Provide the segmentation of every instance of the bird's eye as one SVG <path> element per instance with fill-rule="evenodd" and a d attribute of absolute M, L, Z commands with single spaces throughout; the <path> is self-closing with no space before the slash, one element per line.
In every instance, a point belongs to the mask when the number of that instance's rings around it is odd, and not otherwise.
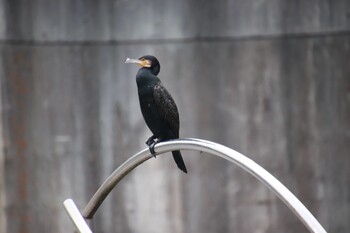
<path fill-rule="evenodd" d="M 143 61 L 146 59 L 144 58 L 139 59 L 142 61 Z"/>

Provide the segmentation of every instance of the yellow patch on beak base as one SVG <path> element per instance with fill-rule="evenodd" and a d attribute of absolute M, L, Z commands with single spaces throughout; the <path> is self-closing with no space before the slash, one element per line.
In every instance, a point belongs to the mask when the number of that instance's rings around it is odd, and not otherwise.
<path fill-rule="evenodd" d="M 149 60 L 143 60 L 140 62 L 140 66 L 145 67 L 151 67 L 151 64 Z"/>

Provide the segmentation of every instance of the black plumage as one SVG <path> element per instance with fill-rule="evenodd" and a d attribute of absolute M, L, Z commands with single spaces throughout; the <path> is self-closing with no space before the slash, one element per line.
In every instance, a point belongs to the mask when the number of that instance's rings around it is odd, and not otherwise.
<path fill-rule="evenodd" d="M 143 116 L 146 123 L 153 134 L 154 135 L 145 142 L 150 148 L 152 154 L 155 154 L 153 149 L 155 144 L 162 141 L 179 138 L 179 116 L 177 107 L 175 101 L 163 85 L 159 78 L 157 76 L 160 70 L 160 64 L 156 57 L 147 55 L 137 59 L 127 59 L 126 63 L 138 63 L 141 67 L 136 75 L 136 79 L 141 110 Z M 179 169 L 186 173 L 188 173 L 180 151 L 173 151 L 172 153 L 175 161 Z"/>

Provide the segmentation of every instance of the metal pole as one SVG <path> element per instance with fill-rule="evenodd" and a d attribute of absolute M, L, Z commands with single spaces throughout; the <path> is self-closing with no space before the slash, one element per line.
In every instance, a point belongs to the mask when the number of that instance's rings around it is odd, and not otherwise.
<path fill-rule="evenodd" d="M 85 221 L 83 217 L 80 213 L 77 207 L 73 201 L 72 199 L 66 199 L 63 204 L 67 212 L 75 226 L 79 233 L 92 233 L 91 229 L 89 227 Z"/>
<path fill-rule="evenodd" d="M 193 150 L 206 152 L 223 158 L 239 166 L 254 176 L 270 189 L 283 201 L 311 232 L 318 233 L 326 233 L 325 229 L 320 224 L 304 205 L 280 182 L 273 176 L 263 168 L 252 160 L 238 152 L 225 146 L 209 141 L 191 138 L 193 139 L 182 139 L 174 140 L 158 143 L 155 147 L 156 153 L 160 155 L 163 153 L 175 150 Z M 139 165 L 148 159 L 153 157 L 150 153 L 148 149 L 144 149 L 127 160 L 112 173 L 101 186 L 94 195 L 85 208 L 83 212 L 83 216 L 88 219 L 91 219 L 106 197 L 122 178 Z"/>

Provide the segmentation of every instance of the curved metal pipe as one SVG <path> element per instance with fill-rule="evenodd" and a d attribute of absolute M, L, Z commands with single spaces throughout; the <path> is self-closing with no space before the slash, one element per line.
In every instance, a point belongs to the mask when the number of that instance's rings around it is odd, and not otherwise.
<path fill-rule="evenodd" d="M 189 138 L 168 141 L 159 143 L 155 146 L 155 150 L 158 155 L 163 153 L 175 150 L 193 150 L 207 152 L 225 159 L 239 166 L 254 176 L 275 193 L 292 211 L 311 232 L 318 233 L 326 233 L 325 229 L 320 224 L 316 219 L 302 203 L 280 182 L 273 176 L 263 168 L 252 160 L 238 152 L 225 146 L 209 141 L 199 139 Z M 92 218 L 99 207 L 111 191 L 119 182 L 122 178 L 139 165 L 148 159 L 153 157 L 147 148 L 143 150 L 131 157 L 121 165 L 110 175 L 93 196 L 83 211 L 83 216 L 88 219 Z"/>

